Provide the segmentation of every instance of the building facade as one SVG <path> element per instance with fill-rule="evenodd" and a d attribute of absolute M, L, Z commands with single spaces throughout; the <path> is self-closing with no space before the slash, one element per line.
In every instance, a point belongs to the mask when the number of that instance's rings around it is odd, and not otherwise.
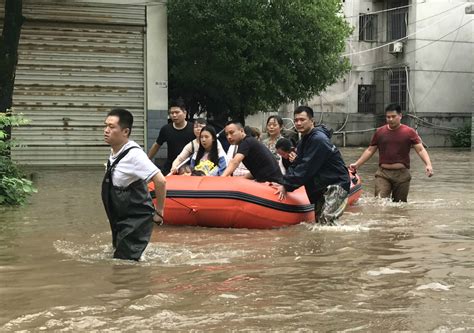
<path fill-rule="evenodd" d="M 451 146 L 449 136 L 453 131 L 471 123 L 473 107 L 473 78 L 474 60 L 472 15 L 467 14 L 468 1 L 412 0 L 344 0 L 343 5 L 344 15 L 354 30 L 347 42 L 346 55 L 350 60 L 353 69 L 343 78 L 307 103 L 318 113 L 317 117 L 330 124 L 338 132 L 340 143 L 352 145 L 364 145 L 368 143 L 373 129 L 383 123 L 384 107 L 390 103 L 398 103 L 402 106 L 406 122 L 417 128 L 425 143 L 432 146 Z M 291 118 L 292 105 L 282 108 L 281 113 Z"/>
<path fill-rule="evenodd" d="M 25 165 L 103 165 L 110 151 L 103 138 L 103 125 L 106 114 L 111 108 L 126 108 L 134 114 L 133 139 L 143 146 L 156 138 L 158 128 L 166 122 L 167 108 L 167 25 L 165 1 L 105 0 L 86 1 L 74 0 L 55 1 L 51 0 L 23 0 L 23 14 L 25 21 L 22 28 L 19 46 L 19 55 L 13 99 L 13 112 L 30 120 L 29 125 L 12 129 L 12 137 L 22 145 L 12 150 L 12 159 Z M 3 17 L 3 1 L 0 2 Z"/>

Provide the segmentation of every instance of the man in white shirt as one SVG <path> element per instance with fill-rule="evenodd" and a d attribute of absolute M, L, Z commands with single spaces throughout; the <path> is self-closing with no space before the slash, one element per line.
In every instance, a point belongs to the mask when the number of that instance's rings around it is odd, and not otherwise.
<path fill-rule="evenodd" d="M 166 196 L 166 180 L 161 172 L 147 156 L 137 143 L 129 139 L 133 123 L 133 115 L 125 109 L 114 109 L 108 113 L 105 121 L 104 136 L 105 142 L 111 146 L 111 154 L 108 160 L 107 169 L 102 186 L 102 200 L 110 223 L 112 234 L 112 243 L 115 250 L 114 258 L 134 260 L 139 260 L 149 241 L 153 228 L 153 222 L 163 223 L 164 203 Z M 154 206 L 146 184 L 150 181 L 154 181 L 157 206 Z"/>

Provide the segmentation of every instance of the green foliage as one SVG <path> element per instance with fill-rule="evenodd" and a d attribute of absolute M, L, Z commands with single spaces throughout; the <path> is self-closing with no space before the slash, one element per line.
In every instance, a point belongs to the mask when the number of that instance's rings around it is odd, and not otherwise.
<path fill-rule="evenodd" d="M 5 128 L 9 126 L 18 126 L 28 123 L 25 119 L 20 116 L 15 116 L 8 113 L 0 113 L 0 205 L 15 205 L 24 204 L 28 196 L 36 192 L 32 182 L 24 177 L 25 176 L 19 168 L 11 159 L 9 155 L 9 151 L 14 144 L 11 140 L 7 140 Z"/>
<path fill-rule="evenodd" d="M 182 96 L 189 102 L 213 114 L 224 113 L 240 118 L 259 111 L 275 108 L 284 103 L 308 99 L 325 89 L 349 70 L 350 66 L 348 60 L 340 56 L 345 48 L 345 40 L 350 35 L 351 29 L 341 14 L 341 4 L 339 0 L 210 0 L 203 1 L 188 0 L 168 0 L 169 61 L 170 92 L 173 97 Z"/>
<path fill-rule="evenodd" d="M 25 203 L 28 195 L 37 191 L 30 180 L 24 178 L 20 178 L 3 176 L 0 180 L 0 205 L 16 205 Z"/>
<path fill-rule="evenodd" d="M 465 127 L 459 128 L 455 131 L 450 136 L 453 147 L 471 147 L 471 127 L 472 126 L 468 125 L 463 126 Z"/>

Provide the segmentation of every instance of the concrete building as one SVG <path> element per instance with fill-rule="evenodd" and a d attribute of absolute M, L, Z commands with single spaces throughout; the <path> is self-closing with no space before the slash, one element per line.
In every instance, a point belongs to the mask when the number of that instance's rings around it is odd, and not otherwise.
<path fill-rule="evenodd" d="M 390 103 L 399 103 L 403 107 L 406 122 L 417 128 L 425 143 L 431 146 L 451 146 L 450 135 L 454 129 L 458 129 L 471 123 L 473 108 L 473 74 L 474 67 L 473 30 L 472 15 L 467 14 L 468 1 L 418 0 L 344 0 L 343 5 L 344 14 L 354 30 L 347 42 L 346 55 L 352 63 L 352 70 L 341 80 L 319 95 L 307 102 L 317 113 L 317 119 L 328 124 L 339 133 L 335 137 L 339 144 L 348 145 L 367 145 L 375 127 L 384 122 L 384 107 Z M 293 104 L 282 108 L 279 114 L 292 119 Z"/>
<path fill-rule="evenodd" d="M 168 98 L 167 49 L 167 21 L 166 0 L 23 0 L 23 14 L 25 20 L 21 33 L 13 103 L 14 113 L 20 113 L 30 121 L 30 125 L 12 129 L 12 137 L 23 145 L 12 150 L 12 158 L 21 164 L 30 165 L 102 165 L 108 156 L 109 150 L 103 139 L 103 122 L 108 111 L 115 107 L 127 108 L 133 113 L 135 120 L 131 138 L 143 146 L 156 139 L 158 129 L 166 122 Z M 0 1 L 0 18 L 3 17 L 4 2 Z"/>
<path fill-rule="evenodd" d="M 112 107 L 125 107 L 134 113 L 135 121 L 132 138 L 147 149 L 157 137 L 158 131 L 167 121 L 168 85 L 167 60 L 167 31 L 166 0 L 23 0 L 25 22 L 21 33 L 14 99 L 14 113 L 21 113 L 32 122 L 27 126 L 13 129 L 12 136 L 24 146 L 13 149 L 12 156 L 18 163 L 29 165 L 101 165 L 109 152 L 103 140 L 102 132 L 104 116 Z M 409 116 L 404 119 L 417 128 L 424 141 L 430 146 L 450 146 L 451 131 L 473 122 L 473 31 L 472 16 L 465 12 L 469 1 L 419 0 L 344 0 L 344 14 L 355 30 L 347 43 L 346 53 L 353 66 L 352 71 L 337 83 L 307 103 L 317 112 L 317 120 L 327 124 L 336 130 L 335 141 L 341 145 L 367 145 L 375 127 L 382 123 L 384 106 L 392 102 L 400 103 Z M 269 113 L 261 113 L 250 118 L 248 123 L 262 128 Z M 282 116 L 291 119 L 294 106 L 290 105 L 278 110 Z M 166 146 L 159 151 L 158 159 L 166 156 Z M 0 0 L 0 18 L 3 17 L 4 0 Z"/>

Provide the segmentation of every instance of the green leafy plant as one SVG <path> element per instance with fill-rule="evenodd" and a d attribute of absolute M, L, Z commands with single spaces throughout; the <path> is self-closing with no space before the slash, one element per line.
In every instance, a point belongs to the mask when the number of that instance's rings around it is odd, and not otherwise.
<path fill-rule="evenodd" d="M 450 136 L 453 147 L 470 147 L 471 145 L 471 127 L 470 125 L 466 125 L 463 127 L 459 128 L 455 131 Z"/>
<path fill-rule="evenodd" d="M 208 0 L 204 1 L 188 0 L 169 0 L 168 5 L 169 63 L 170 97 L 184 97 L 191 113 L 205 111 L 216 118 L 222 115 L 242 120 L 248 115 L 259 111 L 278 108 L 283 103 L 308 99 L 335 82 L 351 68 L 348 59 L 342 56 L 348 38 L 352 30 L 343 17 L 341 0 Z"/>
<path fill-rule="evenodd" d="M 0 180 L 0 204 L 14 205 L 23 204 L 26 202 L 27 196 L 37 191 L 30 180 L 24 178 L 20 178 L 3 176 Z"/>
<path fill-rule="evenodd" d="M 24 174 L 17 164 L 12 161 L 9 153 L 11 148 L 17 144 L 8 138 L 6 128 L 13 126 L 20 126 L 29 122 L 20 115 L 12 115 L 10 111 L 6 113 L 0 113 L 0 205 L 21 205 L 25 203 L 28 196 L 37 191 L 30 180 L 26 179 Z"/>

